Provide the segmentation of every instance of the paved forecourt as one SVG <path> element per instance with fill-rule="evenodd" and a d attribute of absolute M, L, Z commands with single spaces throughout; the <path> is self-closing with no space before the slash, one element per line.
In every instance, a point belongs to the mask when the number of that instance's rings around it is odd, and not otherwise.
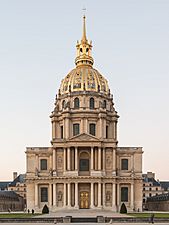
<path fill-rule="evenodd" d="M 57 225 L 71 225 L 69 224 L 74 225 L 72 224 L 77 225 L 109 225 L 110 223 L 69 223 L 71 224 L 67 223 L 57 223 Z M 129 225 L 142 225 L 146 223 L 112 223 L 114 225 L 124 225 L 122 224 Z M 26 225 L 30 225 L 30 224 L 34 225 L 35 223 L 3 223 L 3 225 L 11 225 L 9 224 L 16 225 L 20 225 L 18 224 Z M 38 225 L 50 225 L 55 223 L 36 223 Z M 169 223 L 155 223 L 155 225 L 169 225 Z"/>

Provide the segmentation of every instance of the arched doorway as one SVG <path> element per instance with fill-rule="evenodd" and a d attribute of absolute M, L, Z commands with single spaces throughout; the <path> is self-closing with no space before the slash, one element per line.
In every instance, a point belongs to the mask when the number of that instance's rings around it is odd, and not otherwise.
<path fill-rule="evenodd" d="M 80 192 L 80 208 L 83 209 L 88 209 L 89 207 L 89 192 L 85 191 L 81 191 L 83 192 Z"/>

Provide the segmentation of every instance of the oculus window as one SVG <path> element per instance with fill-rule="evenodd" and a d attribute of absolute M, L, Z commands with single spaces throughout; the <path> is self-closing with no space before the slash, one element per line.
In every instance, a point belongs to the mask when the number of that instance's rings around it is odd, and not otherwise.
<path fill-rule="evenodd" d="M 121 201 L 124 202 L 128 202 L 128 187 L 121 187 Z"/>
<path fill-rule="evenodd" d="M 73 136 L 78 135 L 80 132 L 80 125 L 78 124 L 73 124 Z"/>
<path fill-rule="evenodd" d="M 96 135 L 96 125 L 94 123 L 90 123 L 92 124 L 89 124 L 89 133 L 94 136 Z"/>
<path fill-rule="evenodd" d="M 47 170 L 47 159 L 41 159 L 40 162 L 40 169 L 43 170 Z"/>
<path fill-rule="evenodd" d="M 42 188 L 41 189 L 41 202 L 48 202 L 48 188 L 44 187 Z"/>
<path fill-rule="evenodd" d="M 128 159 L 122 159 L 121 162 L 121 169 L 124 170 L 128 170 Z"/>

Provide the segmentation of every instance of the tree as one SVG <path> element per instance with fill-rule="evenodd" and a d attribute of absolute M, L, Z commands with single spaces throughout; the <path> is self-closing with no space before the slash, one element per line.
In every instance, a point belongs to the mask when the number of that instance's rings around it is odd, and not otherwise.
<path fill-rule="evenodd" d="M 48 214 L 49 213 L 49 209 L 47 205 L 45 204 L 42 210 L 42 214 Z"/>
<path fill-rule="evenodd" d="M 127 209 L 124 203 L 123 202 L 120 209 L 120 213 L 124 213 L 123 214 L 127 213 Z"/>

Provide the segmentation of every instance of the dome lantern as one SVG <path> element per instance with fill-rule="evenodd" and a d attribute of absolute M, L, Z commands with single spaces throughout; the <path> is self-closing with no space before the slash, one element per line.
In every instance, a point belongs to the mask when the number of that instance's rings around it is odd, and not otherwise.
<path fill-rule="evenodd" d="M 86 33 L 86 25 L 85 20 L 86 18 L 84 14 L 83 19 L 83 27 L 82 38 L 79 44 L 79 41 L 78 41 L 76 46 L 77 50 L 77 55 L 75 61 L 75 63 L 77 67 L 83 65 L 89 66 L 92 67 L 92 66 L 94 62 L 94 61 L 91 55 L 92 47 L 92 42 L 90 42 L 87 40 Z"/>

